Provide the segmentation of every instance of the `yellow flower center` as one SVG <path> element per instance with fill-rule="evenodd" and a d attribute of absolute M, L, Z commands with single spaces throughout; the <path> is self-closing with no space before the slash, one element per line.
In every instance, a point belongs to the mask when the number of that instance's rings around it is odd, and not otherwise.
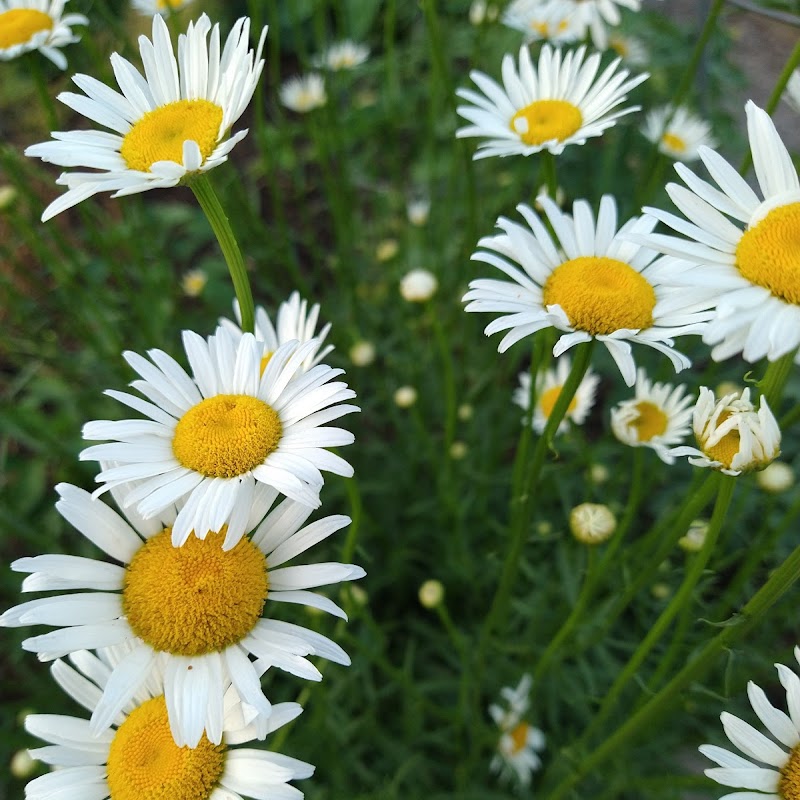
<path fill-rule="evenodd" d="M 520 722 L 509 734 L 512 741 L 512 755 L 518 754 L 525 746 L 527 742 L 527 738 L 530 727 L 528 723 L 524 722 Z"/>
<path fill-rule="evenodd" d="M 171 529 L 167 529 L 148 540 L 134 556 L 127 568 L 123 588 L 123 610 L 134 633 L 155 650 L 183 656 L 195 656 L 224 649 L 241 640 L 251 631 L 261 616 L 268 591 L 268 576 L 266 559 L 262 552 L 245 537 L 235 547 L 227 551 L 221 550 L 225 531 L 207 534 L 205 539 L 191 537 L 180 548 L 171 545 Z"/>
<path fill-rule="evenodd" d="M 677 152 L 684 152 L 686 149 L 686 142 L 682 137 L 670 132 L 666 132 L 662 137 L 662 144 L 668 149 Z"/>
<path fill-rule="evenodd" d="M 213 745 L 204 734 L 196 748 L 177 747 L 170 731 L 164 695 L 146 701 L 135 709 L 119 727 L 111 743 L 107 763 L 107 780 L 111 800 L 206 800 L 211 796 L 224 770 L 226 744 Z"/>
<path fill-rule="evenodd" d="M 185 99 L 166 104 L 144 114 L 124 137 L 120 152 L 129 169 L 148 173 L 155 162 L 164 161 L 183 163 L 183 145 L 186 140 L 197 142 L 204 161 L 210 156 L 218 142 L 223 115 L 222 107 L 205 99 L 189 100 Z"/>
<path fill-rule="evenodd" d="M 181 5 L 182 0 L 157 0 L 156 6 L 159 10 L 176 9 Z"/>
<path fill-rule="evenodd" d="M 561 386 L 555 386 L 543 392 L 539 400 L 539 405 L 544 417 L 549 418 L 557 401 L 563 387 Z M 577 406 L 577 398 L 573 397 L 567 409 L 567 414 L 574 412 Z"/>
<path fill-rule="evenodd" d="M 39 10 L 22 8 L 13 8 L 0 14 L 0 50 L 29 42 L 34 35 L 42 31 L 53 30 L 53 19 L 47 14 Z"/>
<path fill-rule="evenodd" d="M 260 369 L 260 374 L 262 376 L 268 365 L 274 353 L 273 351 L 269 351 L 261 358 Z"/>
<path fill-rule="evenodd" d="M 648 401 L 641 401 L 635 405 L 639 416 L 629 424 L 636 429 L 639 442 L 649 442 L 656 436 L 660 436 L 667 430 L 668 422 L 668 417 L 659 407 Z"/>
<path fill-rule="evenodd" d="M 773 209 L 753 227 L 744 232 L 736 251 L 736 264 L 742 276 L 751 282 L 767 289 L 775 296 L 788 303 L 796 305 L 800 304 L 800 203 L 793 203 Z"/>
<path fill-rule="evenodd" d="M 739 453 L 740 447 L 740 435 L 738 429 L 734 428 L 722 437 L 722 439 L 713 446 L 701 446 L 707 457 L 722 464 L 725 468 L 730 469 L 734 457 Z M 732 411 L 723 411 L 720 415 L 717 422 L 717 426 L 719 426 L 732 415 Z"/>
<path fill-rule="evenodd" d="M 655 292 L 649 282 L 627 263 L 606 257 L 579 257 L 557 266 L 548 278 L 543 288 L 543 301 L 545 306 L 560 305 L 574 328 L 596 335 L 608 335 L 619 329 L 641 330 L 653 326 L 653 312 L 656 302 Z"/>
<path fill-rule="evenodd" d="M 574 105 L 565 100 L 536 100 L 516 113 L 511 120 L 510 125 L 511 129 L 518 134 L 524 143 L 529 146 L 540 145 L 549 141 L 564 141 L 579 130 L 583 121 L 581 111 Z"/>
<path fill-rule="evenodd" d="M 183 466 L 207 477 L 231 478 L 245 474 L 261 464 L 278 447 L 283 431 L 279 415 L 271 406 L 256 398 L 245 395 L 218 395 L 202 401 L 187 411 L 177 423 L 172 444 L 173 454 Z"/>
<path fill-rule="evenodd" d="M 781 778 L 779 782 L 778 790 L 780 797 L 784 800 L 800 800 L 800 747 L 795 747 L 790 754 L 789 759 L 785 766 L 780 770 L 781 774 Z"/>

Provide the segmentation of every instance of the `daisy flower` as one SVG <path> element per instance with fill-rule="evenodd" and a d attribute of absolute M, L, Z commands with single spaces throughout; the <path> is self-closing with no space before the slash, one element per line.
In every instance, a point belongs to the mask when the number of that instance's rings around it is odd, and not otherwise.
<path fill-rule="evenodd" d="M 591 34 L 593 43 L 598 50 L 606 50 L 609 45 L 609 39 L 608 28 L 618 26 L 621 20 L 619 6 L 635 11 L 640 10 L 642 0 L 576 0 L 577 14 L 583 27 L 584 33 L 588 30 Z"/>
<path fill-rule="evenodd" d="M 671 456 L 689 456 L 689 462 L 695 466 L 715 468 L 727 475 L 737 476 L 744 472 L 762 469 L 780 455 L 781 432 L 764 396 L 761 396 L 758 411 L 750 400 L 749 388 L 744 389 L 741 394 L 733 393 L 716 400 L 714 392 L 701 386 L 699 398 L 693 412 L 693 429 L 699 449 L 683 445 L 667 452 Z"/>
<path fill-rule="evenodd" d="M 305 372 L 315 365 L 334 349 L 333 345 L 322 346 L 331 328 L 330 322 L 326 324 L 316 333 L 320 308 L 319 304 L 314 304 L 309 310 L 307 300 L 301 299 L 298 292 L 294 291 L 287 300 L 279 305 L 275 326 L 262 306 L 258 306 L 255 311 L 255 338 L 265 344 L 266 352 L 262 359 L 262 366 L 265 367 L 268 361 L 281 345 L 294 340 L 302 344 L 315 339 L 318 348 L 310 354 L 302 366 Z M 243 334 L 241 327 L 229 320 L 222 318 L 218 322 L 234 335 L 238 341 Z M 238 301 L 234 301 L 234 311 L 237 322 L 242 323 Z"/>
<path fill-rule="evenodd" d="M 700 752 L 720 766 L 704 770 L 707 777 L 724 786 L 748 790 L 725 795 L 719 800 L 792 800 L 800 795 L 800 679 L 795 671 L 781 664 L 775 664 L 779 678 L 787 697 L 788 714 L 772 705 L 763 690 L 752 681 L 748 683 L 748 697 L 755 713 L 776 742 L 767 737 L 745 721 L 727 712 L 723 712 L 720 718 L 726 735 L 731 742 L 746 758 L 719 746 L 707 744 L 700 746 Z M 795 658 L 800 662 L 800 648 L 795 647 Z"/>
<path fill-rule="evenodd" d="M 611 425 L 613 433 L 619 441 L 632 447 L 650 447 L 666 463 L 671 464 L 675 459 L 666 452 L 669 448 L 682 442 L 690 430 L 694 401 L 692 397 L 685 395 L 686 386 L 652 382 L 648 379 L 644 370 L 638 369 L 634 398 L 619 402 L 611 411 Z"/>
<path fill-rule="evenodd" d="M 501 697 L 505 701 L 503 705 L 493 704 L 489 706 L 489 713 L 501 732 L 496 751 L 491 761 L 490 769 L 503 777 L 514 776 L 524 788 L 530 785 L 532 773 L 540 768 L 541 760 L 538 754 L 545 746 L 545 739 L 542 732 L 522 719 L 529 707 L 529 695 L 532 681 L 530 675 L 525 674 L 516 688 L 504 687 L 501 691 Z"/>
<path fill-rule="evenodd" d="M 711 135 L 711 127 L 709 123 L 682 106 L 675 109 L 668 105 L 650 111 L 646 116 L 642 130 L 643 135 L 650 141 L 657 144 L 660 152 L 673 159 L 686 162 L 699 159 L 699 147 L 713 147 L 717 144 Z"/>
<path fill-rule="evenodd" d="M 349 656 L 331 640 L 304 627 L 263 616 L 273 602 L 313 606 L 343 619 L 347 616 L 333 601 L 307 589 L 360 578 L 365 572 L 356 565 L 334 563 L 282 566 L 349 523 L 346 516 L 330 516 L 303 527 L 312 510 L 286 499 L 269 513 L 250 538 L 242 538 L 233 549 L 223 550 L 224 531 L 189 540 L 183 547 L 172 547 L 169 520 L 146 520 L 131 512 L 124 518 L 100 500 L 69 484 L 58 484 L 58 512 L 114 561 L 51 554 L 15 560 L 12 570 L 31 574 L 23 582 L 22 591 L 71 591 L 29 601 L 13 607 L 0 616 L 0 625 L 13 627 L 44 624 L 58 629 L 25 640 L 22 648 L 37 653 L 41 660 L 52 660 L 83 649 L 123 646 L 126 652 L 116 664 L 93 711 L 91 729 L 95 734 L 107 728 L 141 688 L 160 674 L 174 740 L 180 745 L 196 746 L 204 732 L 215 745 L 221 741 L 223 697 L 232 684 L 251 715 L 262 727 L 270 715 L 270 704 L 261 689 L 259 677 L 271 665 L 305 679 L 319 681 L 322 673 L 304 657 L 314 654 L 348 666 Z M 262 517 L 278 493 L 259 491 L 248 506 L 249 524 Z M 120 507 L 124 507 L 129 486 L 114 491 Z"/>
<path fill-rule="evenodd" d="M 575 13 L 577 3 L 573 0 L 550 0 L 546 2 L 539 0 L 513 0 L 506 9 L 501 19 L 506 26 L 521 31 L 525 36 L 527 42 L 544 39 L 556 44 L 573 42 L 582 37 L 583 29 L 577 23 L 578 19 Z"/>
<path fill-rule="evenodd" d="M 646 344 L 667 356 L 677 371 L 689 366 L 689 360 L 673 348 L 673 336 L 701 333 L 712 301 L 703 294 L 672 285 L 676 275 L 680 276 L 693 265 L 673 259 L 654 261 L 655 253 L 628 241 L 629 234 L 650 232 L 656 220 L 633 217 L 617 231 L 617 205 L 610 195 L 603 196 L 596 221 L 586 200 L 575 201 L 572 216 L 562 212 L 550 198 L 538 198 L 558 239 L 554 241 L 543 221 L 528 205 L 517 206 L 527 225 L 522 225 L 501 217 L 497 223 L 504 234 L 481 239 L 473 260 L 485 262 L 504 272 L 512 281 L 485 279 L 472 281 L 465 297 L 468 312 L 498 312 L 502 314 L 485 328 L 486 335 L 507 330 L 498 348 L 501 353 L 522 339 L 550 326 L 563 332 L 552 352 L 557 357 L 574 345 L 596 338 L 606 346 L 629 386 L 635 383 L 635 364 L 631 354 L 631 343 Z"/>
<path fill-rule="evenodd" d="M 586 502 L 573 507 L 570 513 L 569 520 L 570 529 L 576 540 L 588 545 L 595 545 L 603 543 L 610 538 L 617 528 L 617 521 L 616 517 L 607 505 Z"/>
<path fill-rule="evenodd" d="M 29 146 L 24 153 L 61 166 L 95 170 L 63 173 L 56 182 L 69 190 L 48 206 L 43 215 L 43 222 L 99 192 L 114 192 L 115 197 L 177 185 L 195 173 L 207 171 L 226 161 L 231 150 L 248 132 L 244 130 L 228 136 L 251 99 L 264 63 L 261 54 L 267 29 L 263 29 L 255 52 L 248 47 L 250 19 L 239 18 L 221 49 L 219 25 L 212 26 L 206 14 L 179 36 L 177 61 L 165 21 L 159 14 L 153 17 L 152 41 L 143 35 L 138 40 L 145 76 L 116 52 L 110 58 L 122 95 L 88 75 L 77 74 L 72 79 L 85 94 L 61 93 L 58 100 L 109 130 L 53 132 L 54 141 Z"/>
<path fill-rule="evenodd" d="M 564 357 L 557 360 L 555 369 L 548 369 L 537 374 L 536 381 L 535 404 L 532 425 L 537 433 L 542 434 L 570 372 L 571 366 L 569 357 Z M 563 420 L 559 425 L 557 432 L 562 433 L 568 429 L 570 421 L 577 425 L 583 425 L 595 401 L 596 391 L 600 378 L 588 369 L 567 409 Z M 513 394 L 513 402 L 528 412 L 530 397 L 530 373 L 523 372 L 518 375 L 519 385 Z"/>
<path fill-rule="evenodd" d="M 160 15 L 168 15 L 178 11 L 192 3 L 194 0 L 132 0 L 132 6 L 141 14 L 149 16 Z"/>
<path fill-rule="evenodd" d="M 700 178 L 680 163 L 674 167 L 688 188 L 668 183 L 667 192 L 686 219 L 658 209 L 647 208 L 643 210 L 687 238 L 653 233 L 642 240 L 647 246 L 700 264 L 702 268 L 692 273 L 692 286 L 712 286 L 717 294 L 716 311 L 703 336 L 704 342 L 713 346 L 712 357 L 719 362 L 741 352 L 745 361 L 754 362 L 766 357 L 770 362 L 796 350 L 800 344 L 800 284 L 797 279 L 797 229 L 800 224 L 800 181 L 790 156 L 768 114 L 749 100 L 746 107 L 749 139 L 756 175 L 764 200 L 760 199 L 738 172 L 715 151 L 701 146 L 700 157 L 719 189 Z"/>
<path fill-rule="evenodd" d="M 48 800 L 54 797 L 79 797 L 90 800 L 146 798 L 150 800 L 234 800 L 269 797 L 284 800 L 300 800 L 304 794 L 287 782 L 312 776 L 314 766 L 291 757 L 261 749 L 236 747 L 258 737 L 233 689 L 229 689 L 220 708 L 221 740 L 213 743 L 204 735 L 194 749 L 176 744 L 171 738 L 165 699 L 157 678 L 150 689 L 143 687 L 115 716 L 112 729 L 93 734 L 90 723 L 82 717 L 47 714 L 29 714 L 25 720 L 26 731 L 49 744 L 32 750 L 30 755 L 55 768 L 27 784 L 24 796 L 30 800 Z M 60 686 L 76 703 L 93 712 L 112 679 L 116 665 L 113 653 L 101 652 L 97 657 L 84 650 L 73 654 L 74 668 L 59 659 L 50 670 Z M 264 736 L 298 717 L 303 709 L 296 703 L 277 704 L 264 730 Z"/>
<path fill-rule="evenodd" d="M 289 109 L 298 113 L 306 113 L 325 106 L 327 102 L 324 77 L 317 73 L 310 73 L 307 75 L 294 77 L 288 80 L 280 87 L 279 92 L 281 103 Z"/>
<path fill-rule="evenodd" d="M 351 444 L 353 433 L 325 424 L 359 408 L 343 402 L 356 396 L 343 382 L 331 380 L 344 372 L 321 364 L 307 370 L 304 366 L 321 345 L 314 339 L 301 344 L 293 340 L 280 345 L 266 362 L 265 346 L 248 333 L 238 337 L 223 327 L 206 340 L 191 331 L 184 331 L 183 342 L 195 379 L 190 378 L 175 360 L 161 350 L 149 350 L 150 360 L 129 351 L 124 358 L 141 378 L 130 385 L 148 399 L 112 390 L 105 393 L 150 418 L 88 422 L 83 429 L 84 439 L 108 442 L 83 449 L 80 459 L 115 463 L 95 477 L 106 488 L 130 481 L 138 483 L 126 498 L 126 507 L 135 506 L 138 513 L 149 518 L 175 503 L 183 503 L 172 530 L 173 544 L 182 545 L 193 531 L 200 536 L 228 525 L 225 547 L 233 547 L 245 531 L 245 519 L 256 485 L 264 484 L 307 506 L 318 507 L 323 469 L 349 478 L 354 473 L 350 464 L 325 448 Z"/>
<path fill-rule="evenodd" d="M 67 61 L 60 48 L 80 41 L 80 37 L 72 33 L 71 26 L 88 24 L 88 20 L 84 15 L 75 13 L 64 15 L 64 8 L 68 0 L 0 0 L 0 60 L 10 60 L 32 50 L 38 50 L 61 70 L 66 69 Z"/>
<path fill-rule="evenodd" d="M 336 71 L 352 69 L 366 62 L 370 54 L 369 46 L 350 40 L 346 40 L 331 45 L 319 56 L 314 59 L 312 64 L 316 67 Z"/>
<path fill-rule="evenodd" d="M 622 60 L 630 65 L 639 67 L 648 64 L 650 56 L 646 46 L 641 39 L 616 32 L 610 34 L 608 40 L 608 47 L 616 53 Z"/>
<path fill-rule="evenodd" d="M 647 78 L 647 73 L 629 79 L 627 70 L 617 71 L 618 58 L 597 77 L 601 56 L 598 52 L 584 59 L 586 47 L 565 54 L 544 44 L 535 69 L 527 45 L 520 48 L 518 68 L 512 56 L 507 53 L 502 62 L 503 86 L 481 72 L 473 71 L 469 75 L 483 94 L 467 89 L 458 89 L 457 95 L 473 104 L 458 106 L 457 113 L 472 124 L 457 130 L 456 137 L 484 137 L 488 140 L 479 144 L 474 159 L 494 156 L 529 155 L 544 150 L 559 155 L 569 144 L 584 144 L 587 138 L 599 136 L 622 116 L 638 110 L 638 105 L 619 109 L 629 91 Z"/>

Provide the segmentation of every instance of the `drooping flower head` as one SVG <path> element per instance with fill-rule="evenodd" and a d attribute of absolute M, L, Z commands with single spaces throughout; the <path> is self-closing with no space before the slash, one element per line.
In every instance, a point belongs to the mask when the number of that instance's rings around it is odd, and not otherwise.
<path fill-rule="evenodd" d="M 517 206 L 527 225 L 521 225 L 502 217 L 497 221 L 504 234 L 481 239 L 473 260 L 485 262 L 504 272 L 512 281 L 485 279 L 472 281 L 464 298 L 469 312 L 493 312 L 501 314 L 485 328 L 486 335 L 508 330 L 499 345 L 499 352 L 544 328 L 554 327 L 563 332 L 552 352 L 557 357 L 576 344 L 595 338 L 607 347 L 628 385 L 634 385 L 636 369 L 631 353 L 631 342 L 646 345 L 666 355 L 677 371 L 690 365 L 688 359 L 673 348 L 673 336 L 700 333 L 710 314 L 711 294 L 674 286 L 674 279 L 692 266 L 674 259 L 654 261 L 656 254 L 627 240 L 630 234 L 650 232 L 656 221 L 633 217 L 618 230 L 615 200 L 609 194 L 602 198 L 596 221 L 586 200 L 575 201 L 572 215 L 561 212 L 549 198 L 539 198 L 556 236 L 555 241 L 536 212 L 526 205 Z"/>
<path fill-rule="evenodd" d="M 584 144 L 588 138 L 599 136 L 622 116 L 638 110 L 638 106 L 618 108 L 626 99 L 626 93 L 647 79 L 647 73 L 629 79 L 627 70 L 618 70 L 620 59 L 615 60 L 598 76 L 601 55 L 596 52 L 585 59 L 586 47 L 564 52 L 546 45 L 542 47 L 537 66 L 533 65 L 528 47 L 521 47 L 518 67 L 510 53 L 504 57 L 502 65 L 503 86 L 481 72 L 474 71 L 469 74 L 482 93 L 460 88 L 457 94 L 472 105 L 460 105 L 456 111 L 472 124 L 457 130 L 456 137 L 480 137 L 485 139 L 478 146 L 474 159 L 494 156 L 529 155 L 545 150 L 558 155 L 570 144 Z"/>
<path fill-rule="evenodd" d="M 148 399 L 109 389 L 107 394 L 149 418 L 117 421 L 95 420 L 84 425 L 83 438 L 109 442 L 89 447 L 81 452 L 81 459 L 116 463 L 100 472 L 95 479 L 107 487 L 130 481 L 138 482 L 125 501 L 147 518 L 176 503 L 182 504 L 172 530 L 173 544 L 182 545 L 194 530 L 198 537 L 227 525 L 226 548 L 234 546 L 244 533 L 247 510 L 257 485 L 269 486 L 307 506 L 318 507 L 323 470 L 350 477 L 353 467 L 325 448 L 351 444 L 352 433 L 325 424 L 359 409 L 344 402 L 355 396 L 345 383 L 332 380 L 343 372 L 320 364 L 306 370 L 306 364 L 321 348 L 318 340 L 287 342 L 271 353 L 251 333 L 238 336 L 223 326 L 207 340 L 190 331 L 184 331 L 184 346 L 195 377 L 191 378 L 176 361 L 161 350 L 149 350 L 150 360 L 131 352 L 124 353 L 127 361 L 142 378 L 130 384 Z"/>
<path fill-rule="evenodd" d="M 41 660 L 52 660 L 80 650 L 117 646 L 123 649 L 92 711 L 91 732 L 104 731 L 140 690 L 158 678 L 165 699 L 172 736 L 179 745 L 196 746 L 204 734 L 214 744 L 221 743 L 225 691 L 233 684 L 262 739 L 272 710 L 258 679 L 272 665 L 304 679 L 321 681 L 321 673 L 305 656 L 317 655 L 347 666 L 349 656 L 329 639 L 304 627 L 265 616 L 275 601 L 314 607 L 345 619 L 345 613 L 331 600 L 307 589 L 362 577 L 365 571 L 355 565 L 334 563 L 288 566 L 284 564 L 348 524 L 350 518 L 332 515 L 305 526 L 311 509 L 286 499 L 266 516 L 250 538 L 243 538 L 230 550 L 223 549 L 224 530 L 192 538 L 181 547 L 172 546 L 169 523 L 175 512 L 148 521 L 130 510 L 125 518 L 98 499 L 70 484 L 59 484 L 57 511 L 114 562 L 67 555 L 44 555 L 13 561 L 12 570 L 31 574 L 23 581 L 23 591 L 51 591 L 57 594 L 17 605 L 0 616 L 0 626 L 50 625 L 57 629 L 25 640 L 22 648 L 37 653 Z M 264 516 L 278 492 L 261 489 L 246 508 L 248 529 Z M 125 506 L 128 486 L 113 490 L 121 508 Z"/>
<path fill-rule="evenodd" d="M 72 79 L 85 94 L 61 93 L 57 99 L 110 131 L 72 131 L 52 133 L 55 140 L 27 147 L 25 154 L 56 165 L 92 170 L 63 173 L 56 182 L 69 190 L 49 206 L 42 215 L 43 222 L 99 192 L 114 192 L 115 197 L 177 185 L 193 173 L 205 172 L 226 161 L 231 150 L 247 134 L 247 129 L 231 135 L 231 129 L 244 112 L 252 96 L 263 67 L 261 55 L 266 34 L 263 29 L 255 52 L 249 47 L 250 19 L 238 19 L 222 47 L 219 28 L 204 14 L 179 37 L 177 60 L 165 21 L 159 14 L 153 17 L 152 40 L 142 35 L 138 42 L 144 69 L 144 76 L 131 63 L 116 53 L 110 58 L 121 94 L 87 75 L 77 74 Z"/>
<path fill-rule="evenodd" d="M 0 0 L 0 60 L 10 60 L 16 58 L 29 51 L 38 50 L 61 70 L 66 69 L 67 61 L 60 49 L 66 45 L 80 41 L 80 37 L 72 32 L 71 27 L 77 25 L 88 25 L 88 19 L 82 14 L 63 14 L 67 0 Z"/>
<path fill-rule="evenodd" d="M 642 130 L 643 135 L 653 143 L 657 143 L 659 151 L 675 160 L 686 162 L 699 159 L 699 147 L 713 147 L 717 144 L 711 135 L 711 124 L 682 106 L 675 109 L 668 105 L 654 109 L 647 114 Z"/>
<path fill-rule="evenodd" d="M 800 221 L 800 180 L 788 152 L 768 114 L 749 100 L 746 109 L 749 137 L 755 171 L 763 201 L 734 168 L 715 151 L 701 146 L 699 156 L 718 188 L 698 177 L 681 163 L 674 166 L 688 188 L 672 183 L 667 185 L 667 193 L 687 219 L 652 207 L 644 210 L 688 239 L 670 235 L 652 234 L 641 240 L 656 250 L 690 260 L 702 268 L 692 272 L 692 286 L 711 287 L 717 293 L 716 312 L 702 338 L 713 347 L 712 357 L 719 362 L 741 352 L 744 359 L 751 363 L 766 357 L 770 362 L 796 350 L 800 344 L 800 272 L 797 268 Z M 800 353 L 794 360 L 800 364 Z"/>
<path fill-rule="evenodd" d="M 303 710 L 297 703 L 276 704 L 262 732 L 249 722 L 247 708 L 232 687 L 226 692 L 220 712 L 221 739 L 213 743 L 205 734 L 193 748 L 177 744 L 172 738 L 163 688 L 163 676 L 155 673 L 148 685 L 140 688 L 115 716 L 111 729 L 93 734 L 90 722 L 80 717 L 46 714 L 29 714 L 24 721 L 28 732 L 49 744 L 31 751 L 33 756 L 56 769 L 29 782 L 24 792 L 27 800 L 46 800 L 57 796 L 102 800 L 113 796 L 114 800 L 212 800 L 274 797 L 283 800 L 300 800 L 302 793 L 287 782 L 312 776 L 315 767 L 298 759 L 261 749 L 236 747 L 272 732 L 297 717 Z M 98 699 L 105 694 L 119 664 L 120 648 L 109 648 L 94 655 L 82 649 L 72 655 L 73 667 L 58 659 L 51 668 L 54 679 L 69 696 L 91 712 L 97 711 Z"/>

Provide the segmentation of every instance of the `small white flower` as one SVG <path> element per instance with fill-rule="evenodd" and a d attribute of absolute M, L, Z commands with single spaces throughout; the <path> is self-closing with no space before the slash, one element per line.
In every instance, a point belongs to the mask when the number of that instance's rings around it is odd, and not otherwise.
<path fill-rule="evenodd" d="M 417 390 L 411 386 L 401 386 L 394 392 L 394 403 L 400 408 L 408 408 L 412 406 L 416 403 L 418 395 Z"/>
<path fill-rule="evenodd" d="M 153 16 L 157 14 L 166 16 L 179 11 L 193 2 L 193 0 L 132 0 L 132 5 L 140 14 L 148 16 Z"/>
<path fill-rule="evenodd" d="M 709 527 L 709 521 L 702 519 L 696 519 L 690 523 L 689 527 L 686 534 L 678 540 L 678 545 L 684 550 L 688 552 L 699 552 L 702 548 L 706 539 Z"/>
<path fill-rule="evenodd" d="M 404 276 L 400 283 L 400 292 L 402 296 L 406 301 L 411 302 L 423 303 L 432 298 L 438 287 L 438 280 L 432 273 L 424 269 L 413 269 Z"/>
<path fill-rule="evenodd" d="M 469 10 L 469 21 L 475 26 L 479 26 L 486 22 L 492 22 L 496 20 L 499 12 L 497 5 L 494 3 L 487 3 L 486 0 L 473 0 Z"/>
<path fill-rule="evenodd" d="M 189 297 L 198 297 L 203 291 L 208 281 L 208 276 L 205 270 L 197 268 L 189 270 L 181 277 L 181 287 L 185 295 Z"/>
<path fill-rule="evenodd" d="M 579 17 L 584 30 L 590 32 L 594 46 L 601 51 L 606 49 L 609 45 L 609 34 L 608 29 L 618 26 L 621 21 L 621 17 L 618 5 L 634 11 L 640 10 L 642 0 L 580 0 L 577 4 Z"/>
<path fill-rule="evenodd" d="M 324 77 L 317 73 L 310 73 L 304 76 L 297 76 L 289 79 L 280 87 L 279 92 L 281 103 L 289 109 L 298 113 L 306 113 L 326 105 L 327 99 Z"/>
<path fill-rule="evenodd" d="M 612 50 L 625 62 L 632 66 L 641 67 L 649 64 L 650 56 L 646 46 L 640 39 L 615 32 L 609 35 L 608 46 Z"/>
<path fill-rule="evenodd" d="M 659 151 L 677 161 L 688 162 L 699 158 L 700 147 L 716 147 L 716 142 L 711 135 L 711 124 L 682 106 L 674 110 L 668 105 L 654 109 L 647 114 L 642 129 L 643 135 L 650 141 L 658 144 Z"/>
<path fill-rule="evenodd" d="M 419 227 L 425 225 L 428 220 L 431 204 L 429 198 L 416 198 L 409 201 L 407 205 L 407 218 L 412 225 Z"/>
<path fill-rule="evenodd" d="M 314 67 L 336 71 L 352 69 L 366 62 L 370 54 L 369 46 L 350 40 L 346 40 L 341 42 L 330 45 L 323 54 L 312 60 Z"/>
<path fill-rule="evenodd" d="M 772 493 L 781 493 L 786 491 L 794 485 L 795 480 L 794 471 L 790 465 L 781 461 L 774 461 L 761 471 L 756 474 L 756 482 L 762 490 Z"/>
<path fill-rule="evenodd" d="M 375 347 L 371 342 L 364 340 L 360 340 L 351 347 L 349 353 L 349 357 L 351 361 L 355 366 L 362 367 L 368 366 L 374 362 L 376 357 L 376 351 Z"/>
<path fill-rule="evenodd" d="M 434 609 L 442 603 L 445 595 L 445 591 L 444 587 L 440 581 L 433 579 L 429 579 L 420 586 L 418 593 L 418 598 L 421 605 L 426 608 L 430 609 Z"/>
<path fill-rule="evenodd" d="M 507 7 L 501 19 L 506 26 L 522 32 L 527 42 L 545 40 L 555 44 L 574 42 L 584 37 L 585 27 L 577 11 L 578 3 L 574 0 L 514 0 Z"/>
<path fill-rule="evenodd" d="M 607 540 L 615 532 L 617 525 L 616 517 L 606 505 L 591 503 L 582 503 L 572 509 L 570 513 L 569 522 L 571 531 L 576 539 L 583 543 L 591 545 L 599 544 Z"/>

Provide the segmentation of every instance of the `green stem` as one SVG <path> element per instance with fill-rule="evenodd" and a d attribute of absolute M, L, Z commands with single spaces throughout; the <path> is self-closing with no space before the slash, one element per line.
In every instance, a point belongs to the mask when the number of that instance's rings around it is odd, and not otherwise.
<path fill-rule="evenodd" d="M 548 196 L 555 202 L 557 202 L 556 198 L 558 185 L 557 181 L 556 158 L 549 150 L 543 150 L 539 153 L 540 159 L 540 183 L 547 187 Z"/>
<path fill-rule="evenodd" d="M 208 220 L 216 236 L 226 261 L 232 280 L 239 305 L 242 331 L 247 332 L 254 332 L 254 302 L 243 258 L 229 221 L 207 176 L 202 173 L 194 176 L 188 184 L 192 190 Z"/>
<path fill-rule="evenodd" d="M 703 676 L 721 654 L 745 634 L 758 625 L 763 617 L 800 577 L 800 547 L 799 545 L 775 571 L 744 607 L 739 614 L 731 618 L 719 634 L 707 643 L 700 652 L 675 675 L 671 681 L 609 737 L 594 751 L 576 765 L 571 773 L 547 796 L 548 800 L 558 800 L 567 796 L 574 787 L 617 751 L 635 735 L 652 726 L 659 716 L 678 702 L 678 697 L 689 685 Z"/>
<path fill-rule="evenodd" d="M 785 385 L 792 370 L 796 351 L 792 351 L 769 363 L 763 378 L 759 381 L 758 386 L 762 394 L 766 399 L 772 411 L 776 413 L 780 403 Z"/>
<path fill-rule="evenodd" d="M 59 125 L 57 113 L 54 101 L 45 78 L 40 61 L 42 57 L 38 51 L 33 51 L 30 55 L 28 62 L 30 66 L 30 70 L 42 108 L 46 118 L 48 128 L 51 132 L 57 130 Z"/>

